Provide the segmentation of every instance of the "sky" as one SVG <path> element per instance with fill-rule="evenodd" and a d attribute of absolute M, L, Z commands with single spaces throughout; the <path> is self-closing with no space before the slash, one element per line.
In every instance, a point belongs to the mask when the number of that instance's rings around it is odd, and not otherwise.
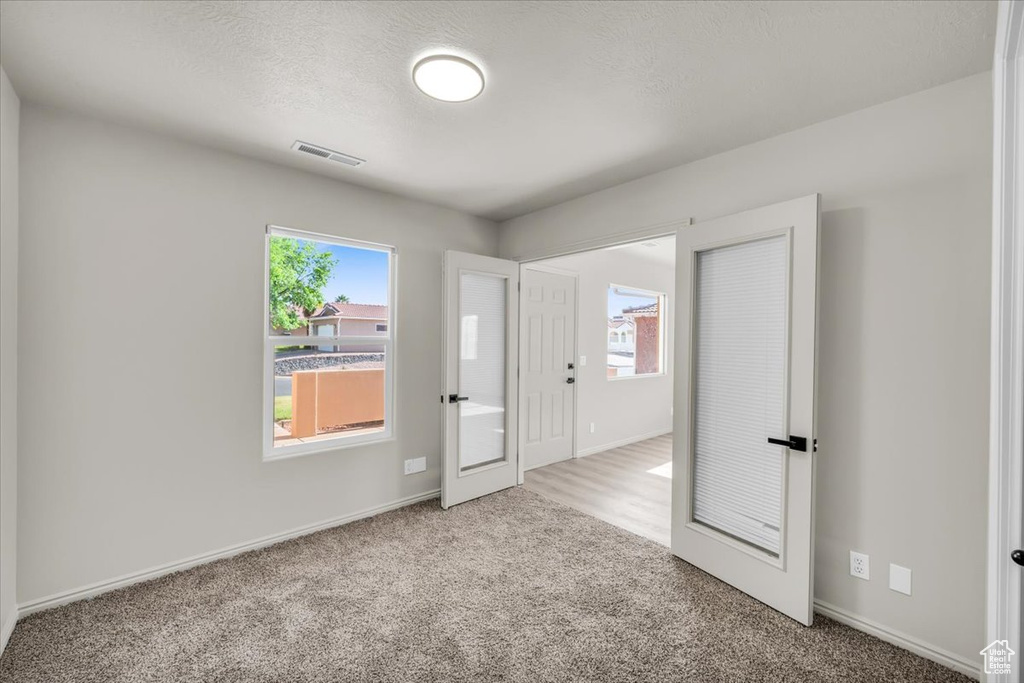
<path fill-rule="evenodd" d="M 321 251 L 330 251 L 337 261 L 331 277 L 323 291 L 325 302 L 332 302 L 339 293 L 347 295 L 350 303 L 387 305 L 388 269 L 388 254 L 384 252 L 315 242 L 315 246 Z"/>
<path fill-rule="evenodd" d="M 624 295 L 620 293 L 616 293 L 615 288 L 609 288 L 608 295 L 608 317 L 611 318 L 615 316 L 621 315 L 623 309 L 652 304 L 656 302 L 656 297 L 648 295 L 642 295 L 638 293 L 634 295 Z"/>

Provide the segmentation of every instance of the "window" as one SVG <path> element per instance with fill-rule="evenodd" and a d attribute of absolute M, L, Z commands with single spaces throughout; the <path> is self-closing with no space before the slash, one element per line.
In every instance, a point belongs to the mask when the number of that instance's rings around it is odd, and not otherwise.
<path fill-rule="evenodd" d="M 394 248 L 270 226 L 267 233 L 266 264 L 267 308 L 264 459 L 272 459 L 366 443 L 391 438 L 393 408 Z"/>
<path fill-rule="evenodd" d="M 611 285 L 608 291 L 608 326 L 607 377 L 611 379 L 660 374 L 664 373 L 664 311 L 666 298 L 664 294 L 626 287 Z"/>

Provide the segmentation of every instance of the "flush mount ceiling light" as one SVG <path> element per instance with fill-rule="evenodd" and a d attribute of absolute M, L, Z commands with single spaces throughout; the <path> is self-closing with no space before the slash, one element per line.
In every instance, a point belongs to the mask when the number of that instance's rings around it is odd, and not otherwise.
<path fill-rule="evenodd" d="M 419 60 L 413 68 L 412 77 L 415 84 L 423 93 L 435 99 L 447 102 L 465 102 L 477 97 L 484 89 L 484 79 L 482 71 L 473 63 L 463 58 L 451 55 L 432 55 Z"/>

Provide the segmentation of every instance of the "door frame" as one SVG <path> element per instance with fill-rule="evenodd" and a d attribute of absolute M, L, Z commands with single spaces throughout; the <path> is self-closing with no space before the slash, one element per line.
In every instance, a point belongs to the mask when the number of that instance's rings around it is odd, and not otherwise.
<path fill-rule="evenodd" d="M 1021 124 L 1024 119 L 1024 2 L 999 2 L 993 72 L 994 137 L 993 160 L 992 310 L 991 329 L 988 573 L 986 643 L 1006 639 L 1017 653 L 1017 673 L 1024 669 L 1024 611 L 1020 605 L 1024 597 L 1024 569 L 1011 563 L 1010 552 L 1024 542 L 1024 353 L 1024 182 L 1024 128 Z"/>
<path fill-rule="evenodd" d="M 594 238 L 561 244 L 557 244 L 534 251 L 507 257 L 522 264 L 530 263 L 606 249 L 612 247 L 642 242 L 659 238 L 674 237 L 679 229 L 694 224 L 691 217 L 654 224 L 631 230 L 625 230 Z"/>
<path fill-rule="evenodd" d="M 524 267 L 566 275 L 574 275 L 576 280 L 576 335 L 574 353 L 578 363 L 580 338 L 579 333 L 579 275 L 542 263 L 551 259 L 570 256 L 667 237 L 675 238 L 678 230 L 693 225 L 692 217 L 656 224 L 633 230 L 614 233 L 606 236 L 560 245 L 556 245 L 522 255 L 509 257 L 520 264 L 520 283 Z M 573 459 L 579 458 L 578 451 L 577 388 L 573 393 Z M 524 429 L 523 414 L 524 379 L 522 373 L 517 369 L 520 398 L 519 407 L 519 434 Z M 519 453 L 518 484 L 523 485 L 525 480 L 524 457 Z M 519 367 L 522 367 L 522 336 L 524 328 L 522 324 L 522 308 L 520 304 L 520 348 Z M 523 441 L 520 437 L 519 442 L 521 450 Z"/>
<path fill-rule="evenodd" d="M 572 352 L 574 368 L 579 356 L 579 277 L 578 273 L 548 265 L 542 262 L 521 262 L 519 268 L 520 273 L 519 310 L 519 351 L 517 371 L 518 380 L 519 406 L 517 428 L 519 432 L 518 485 L 525 484 L 525 458 L 523 452 L 525 448 L 525 431 L 527 427 L 525 417 L 527 413 L 525 384 L 527 379 L 521 369 L 525 364 L 526 345 L 523 338 L 526 332 L 521 287 L 526 270 L 533 270 L 572 278 L 574 283 L 574 308 L 573 312 L 574 342 Z M 578 458 L 577 447 L 577 391 L 578 387 L 573 384 L 572 401 L 571 459 Z"/>

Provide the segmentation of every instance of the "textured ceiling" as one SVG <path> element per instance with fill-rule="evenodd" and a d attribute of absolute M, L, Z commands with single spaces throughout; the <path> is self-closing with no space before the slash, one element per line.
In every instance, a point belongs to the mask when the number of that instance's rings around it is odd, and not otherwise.
<path fill-rule="evenodd" d="M 995 3 L 991 2 L 530 2 L 19 2 L 0 2 L 0 60 L 23 100 L 62 106 L 165 131 L 197 141 L 501 220 L 657 171 L 991 68 Z M 443 104 L 422 96 L 410 82 L 414 58 L 436 48 L 449 48 L 479 61 L 489 79 L 484 95 L 466 104 Z M 369 160 L 365 166 L 351 170 L 288 150 L 296 138 L 316 143 Z"/>

